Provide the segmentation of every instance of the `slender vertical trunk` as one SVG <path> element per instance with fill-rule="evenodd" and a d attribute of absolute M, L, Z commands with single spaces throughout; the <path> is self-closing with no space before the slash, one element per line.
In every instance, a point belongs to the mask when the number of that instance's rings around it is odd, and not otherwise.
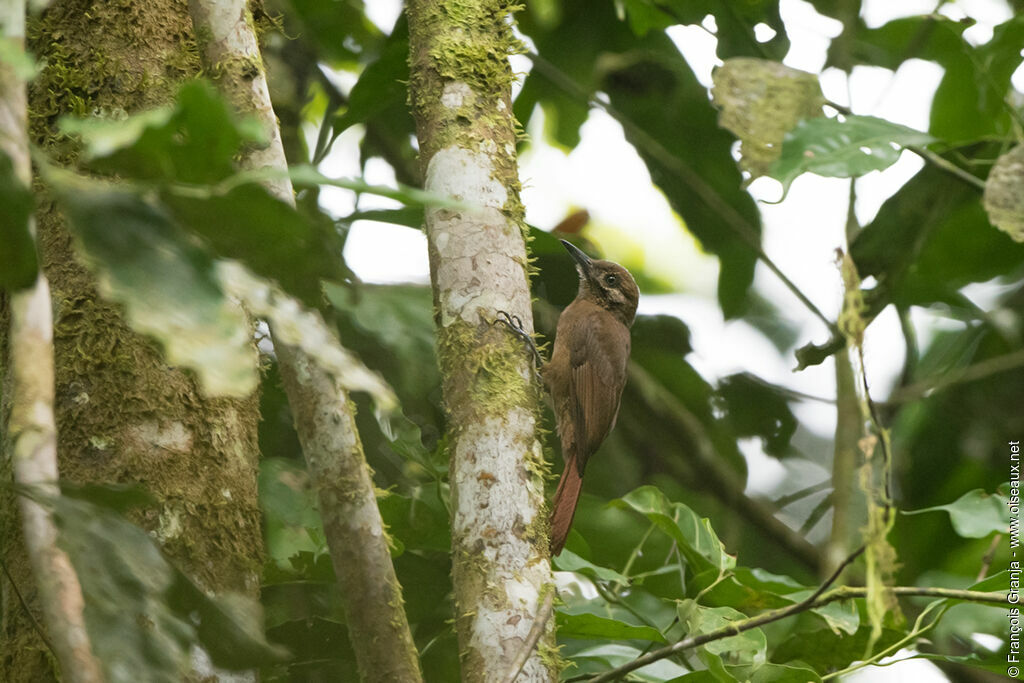
<path fill-rule="evenodd" d="M 864 494 L 859 488 L 857 475 L 858 441 L 863 433 L 862 417 L 849 350 L 845 349 L 834 356 L 837 390 L 837 419 L 834 440 L 834 453 L 832 471 L 832 497 L 833 515 L 831 532 L 825 549 L 821 572 L 822 576 L 830 576 L 840 564 L 861 542 L 861 527 L 866 521 Z"/>
<path fill-rule="evenodd" d="M 258 594 L 262 544 L 256 484 L 258 404 L 255 396 L 243 400 L 211 399 L 202 395 L 191 375 L 169 366 L 153 343 L 130 330 L 117 307 L 98 296 L 93 275 L 77 261 L 64 221 L 51 202 L 43 196 L 37 216 L 41 262 L 51 286 L 54 315 L 57 446 L 61 476 L 75 482 L 139 482 L 154 494 L 159 504 L 139 512 L 136 520 L 158 539 L 172 560 L 204 590 Z M 119 116 L 168 102 L 180 81 L 198 72 L 198 59 L 190 47 L 191 24 L 184 4 L 175 0 L 111 3 L 94 0 L 56 0 L 29 28 L 29 47 L 45 65 L 29 90 L 30 131 L 35 141 L 60 163 L 73 160 L 77 150 L 56 132 L 56 119 L 65 114 Z M 0 680 L 44 681 L 55 677 L 45 650 L 10 588 L 5 584 L 0 649 Z M 30 599 L 32 575 L 16 537 L 13 505 L 8 495 L 0 506 L 0 547 L 15 584 Z M 193 675 L 208 680 L 220 679 L 203 652 L 196 652 Z"/>
<path fill-rule="evenodd" d="M 477 207 L 469 210 L 428 210 L 426 220 L 441 368 L 451 456 L 453 574 L 463 681 L 503 681 L 525 643 L 547 591 L 552 589 L 543 494 L 544 456 L 536 433 L 537 385 L 533 381 L 530 354 L 504 327 L 491 325 L 499 310 L 520 317 L 529 332 L 532 326 L 522 206 L 520 202 L 510 92 L 512 76 L 507 57 L 519 45 L 512 34 L 508 4 L 497 0 L 475 0 L 453 3 L 413 0 L 408 6 L 410 29 L 411 104 L 417 127 L 425 188 Z M 549 623 L 537 649 L 525 664 L 519 681 L 551 681 L 558 676 L 553 654 L 553 625 Z"/>
<path fill-rule="evenodd" d="M 356 427 L 354 408 L 345 391 L 335 379 L 298 348 L 291 347 L 273 337 L 279 365 L 305 458 L 318 493 L 319 506 L 335 572 L 339 581 L 348 630 L 363 682 L 414 683 L 422 680 L 416 648 L 409 627 L 371 477 Z M 238 111 L 255 116 L 263 125 L 269 142 L 266 148 L 250 150 L 242 155 L 241 166 L 247 169 L 273 168 L 285 171 L 287 167 L 279 129 L 267 89 L 266 79 L 251 16 L 244 0 L 188 0 L 205 67 Z M 267 183 L 268 191 L 294 206 L 293 189 L 287 177 Z"/>
<path fill-rule="evenodd" d="M 10 294 L 9 326 L 3 367 L 9 366 L 9 382 L 5 382 L 5 407 L 10 406 L 4 448 L 11 459 L 14 479 L 18 485 L 51 495 L 57 494 L 58 473 L 54 408 L 53 324 L 49 285 L 44 274 L 39 273 L 33 286 Z M 99 664 L 92 652 L 84 620 L 84 601 L 78 578 L 67 555 L 57 546 L 57 529 L 49 509 L 27 496 L 22 494 L 18 500 L 24 540 L 50 641 L 65 680 L 71 683 L 89 683 L 103 680 Z M 26 88 L 9 64 L 0 63 L 0 150 L 10 159 L 15 176 L 28 188 L 31 184 L 31 169 L 28 147 Z M 0 37 L 22 46 L 24 42 L 25 2 L 16 0 L 4 4 L 0 13 Z"/>

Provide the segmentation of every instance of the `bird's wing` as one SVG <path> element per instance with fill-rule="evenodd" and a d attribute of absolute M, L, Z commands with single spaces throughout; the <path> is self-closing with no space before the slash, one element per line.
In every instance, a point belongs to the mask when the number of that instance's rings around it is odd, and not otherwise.
<path fill-rule="evenodd" d="M 628 329 L 609 315 L 595 315 L 581 320 L 585 333 L 574 335 L 569 349 L 570 363 L 570 404 L 574 413 L 576 460 L 581 476 L 589 456 L 597 449 L 613 427 L 618 412 L 620 397 L 625 381 L 630 342 Z"/>

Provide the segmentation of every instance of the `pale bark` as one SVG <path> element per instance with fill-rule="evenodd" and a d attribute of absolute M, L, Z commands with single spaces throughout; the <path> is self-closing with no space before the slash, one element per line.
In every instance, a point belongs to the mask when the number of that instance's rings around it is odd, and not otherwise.
<path fill-rule="evenodd" d="M 9 324 L 10 401 L 11 411 L 7 425 L 8 448 L 15 482 L 36 495 L 59 496 L 54 400 L 53 323 L 48 281 L 41 272 L 31 288 L 11 294 Z M 57 529 L 49 509 L 23 493 L 19 499 L 23 536 L 39 595 L 45 624 L 64 679 L 70 683 L 90 683 L 103 680 L 100 666 L 92 652 L 84 618 L 84 602 L 78 578 L 68 557 L 57 545 Z M 9 65 L 0 63 L 0 150 L 11 159 L 16 176 L 28 187 L 32 185 L 27 132 L 27 103 L 25 89 Z M 0 6 L 0 28 L 5 38 L 23 45 L 25 8 L 24 1 L 13 0 Z"/>
<path fill-rule="evenodd" d="M 408 623 L 370 473 L 356 427 L 354 408 L 343 386 L 303 351 L 273 338 L 285 388 L 304 455 L 318 493 L 319 506 L 334 568 L 341 588 L 349 634 L 363 681 L 401 682 L 422 680 L 416 648 Z M 265 148 L 246 150 L 239 164 L 244 168 L 288 170 L 280 133 L 268 93 L 263 65 L 245 0 L 190 0 L 189 4 L 205 64 L 217 84 L 240 112 L 253 115 L 260 121 L 270 143 Z M 282 200 L 295 205 L 291 183 L 286 177 L 267 183 L 268 190 Z"/>
<path fill-rule="evenodd" d="M 411 98 L 417 128 L 426 189 L 479 207 L 471 210 L 429 209 L 426 221 L 451 458 L 453 573 L 463 681 L 496 681 L 508 676 L 527 640 L 547 590 L 552 590 L 543 481 L 546 467 L 537 433 L 538 386 L 534 383 L 530 355 L 519 339 L 492 323 L 499 310 L 520 317 L 528 333 L 533 328 L 515 150 L 515 130 L 511 113 L 509 52 L 516 48 L 505 3 L 494 0 L 459 2 L 457 12 L 431 0 L 409 2 Z M 553 626 L 550 622 L 517 681 L 551 681 L 557 677 Z"/>

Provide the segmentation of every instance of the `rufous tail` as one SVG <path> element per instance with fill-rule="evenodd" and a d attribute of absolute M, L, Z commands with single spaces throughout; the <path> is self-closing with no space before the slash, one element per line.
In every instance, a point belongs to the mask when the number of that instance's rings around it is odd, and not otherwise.
<path fill-rule="evenodd" d="M 564 546 L 572 523 L 579 496 L 581 492 L 582 480 L 575 462 L 570 460 L 566 464 L 552 502 L 552 511 L 550 521 L 551 530 L 550 549 L 552 557 L 558 555 Z"/>

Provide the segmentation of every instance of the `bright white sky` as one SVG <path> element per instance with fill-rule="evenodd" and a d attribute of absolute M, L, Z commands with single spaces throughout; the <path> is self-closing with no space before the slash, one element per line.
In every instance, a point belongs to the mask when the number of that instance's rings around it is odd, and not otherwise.
<path fill-rule="evenodd" d="M 651 181 L 646 169 L 612 117 L 594 109 L 582 130 L 582 143 L 569 153 L 544 141 L 542 115 L 535 113 L 528 131 L 531 144 L 519 161 L 528 222 L 548 230 L 576 208 L 587 208 L 592 218 L 587 234 L 609 258 L 637 263 L 675 286 L 679 294 L 641 297 L 640 312 L 677 314 L 690 327 L 694 349 L 688 360 L 709 380 L 746 370 L 774 382 L 815 395 L 835 396 L 832 362 L 794 374 L 792 354 L 782 357 L 768 341 L 744 322 L 724 322 L 714 300 L 718 261 L 703 253 Z M 849 181 L 804 175 L 794 183 L 785 202 L 768 205 L 782 194 L 778 182 L 763 177 L 749 188 L 759 203 L 764 221 L 764 248 L 777 264 L 827 316 L 834 317 L 841 300 L 840 280 L 834 262 L 834 249 L 843 245 Z M 880 68 L 856 67 L 850 79 L 834 68 L 820 74 L 824 93 L 831 100 L 851 106 L 856 113 L 874 115 L 925 131 L 932 99 L 943 70 L 931 62 L 910 59 L 896 73 Z M 346 249 L 347 262 L 362 279 L 373 282 L 429 281 L 426 240 L 420 232 L 385 224 L 362 222 L 353 227 Z M 781 0 L 780 9 L 792 45 L 783 63 L 813 73 L 821 72 L 829 42 L 842 29 L 839 22 L 820 15 L 804 0 Z M 874 395 L 884 398 L 903 364 L 903 347 L 896 314 L 890 309 L 870 326 L 866 340 L 866 364 Z M 857 215 L 863 225 L 922 165 L 921 159 L 906 151 L 898 163 L 883 172 L 874 172 L 857 181 Z M 826 473 L 790 470 L 763 454 L 758 440 L 741 444 L 751 468 L 749 491 L 760 493 L 790 491 L 820 481 Z M 826 341 L 826 330 L 762 264 L 758 266 L 754 286 L 802 330 L 797 344 Z M 960 0 L 943 5 L 940 12 L 954 18 L 971 17 L 979 22 L 964 35 L 975 44 L 989 41 L 994 26 L 1012 17 L 1004 0 Z M 717 63 L 715 38 L 699 26 L 678 26 L 668 31 L 702 83 L 710 87 L 712 69 Z M 871 28 L 898 17 L 932 12 L 937 0 L 864 0 L 863 17 Z M 844 681 L 946 680 L 929 662 L 915 661 L 889 667 L 868 669 Z M 355 149 L 362 131 L 356 127 L 341 137 L 322 168 L 328 175 L 351 176 L 359 174 Z M 834 427 L 834 406 L 810 402 L 794 406 L 803 427 L 830 439 Z M 398 0 L 367 2 L 367 12 L 378 25 L 389 31 L 401 9 Z M 340 216 L 352 211 L 353 194 L 328 187 L 323 194 L 326 206 Z M 914 319 L 924 330 L 923 343 L 931 330 L 958 325 L 915 308 Z M 387 164 L 372 160 L 365 171 L 368 182 L 390 184 L 395 180 Z M 991 300 L 993 287 L 977 286 L 968 291 L 982 306 Z M 360 208 L 395 206 L 390 201 L 365 195 Z M 528 72 L 530 61 L 523 56 L 512 60 L 516 72 Z M 1024 66 L 1015 73 L 1014 86 L 1024 92 Z M 339 78 L 350 86 L 354 76 Z"/>

